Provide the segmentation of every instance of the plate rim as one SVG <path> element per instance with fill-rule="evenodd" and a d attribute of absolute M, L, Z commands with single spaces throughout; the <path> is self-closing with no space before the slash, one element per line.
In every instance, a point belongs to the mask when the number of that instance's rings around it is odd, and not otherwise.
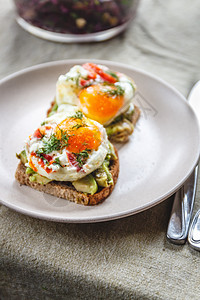
<path fill-rule="evenodd" d="M 104 65 L 108 64 L 112 64 L 113 66 L 125 68 L 131 71 L 133 71 L 145 76 L 149 77 L 154 80 L 160 83 L 166 87 L 171 90 L 180 98 L 184 101 L 185 105 L 193 112 L 195 120 L 198 129 L 198 153 L 188 173 L 167 193 L 158 197 L 150 202 L 141 206 L 137 209 L 130 210 L 102 216 L 88 217 L 81 217 L 75 218 L 55 216 L 47 216 L 46 214 L 33 211 L 23 208 L 11 203 L 8 203 L 2 199 L 0 199 L 0 203 L 13 210 L 28 216 L 44 220 L 56 222 L 67 223 L 93 223 L 104 222 L 123 218 L 142 212 L 155 206 L 168 198 L 174 194 L 184 183 L 191 174 L 193 170 L 197 164 L 200 156 L 200 126 L 196 114 L 194 110 L 189 104 L 186 100 L 186 97 L 182 94 L 173 86 L 166 81 L 159 77 L 153 74 L 142 69 L 133 67 L 126 64 L 110 60 L 91 59 L 87 58 L 83 58 L 79 59 L 67 59 L 51 61 L 30 66 L 8 75 L 0 80 L 0 86 L 5 83 L 15 78 L 30 72 L 50 67 L 64 66 L 66 64 L 81 64 L 88 61 Z"/>

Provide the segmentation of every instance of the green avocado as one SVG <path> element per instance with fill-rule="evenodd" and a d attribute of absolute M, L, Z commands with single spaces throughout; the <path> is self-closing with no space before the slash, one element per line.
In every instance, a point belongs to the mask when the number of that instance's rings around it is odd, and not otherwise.
<path fill-rule="evenodd" d="M 134 129 L 134 127 L 132 123 L 128 120 L 127 119 L 123 119 L 123 120 L 119 122 L 114 124 L 107 127 L 106 126 L 106 131 L 109 138 L 114 140 L 116 142 L 123 142 L 127 141 L 128 136 L 132 134 Z"/>
<path fill-rule="evenodd" d="M 16 157 L 21 160 L 21 161 L 24 165 L 28 162 L 27 159 L 27 158 L 25 150 L 22 151 L 18 154 L 16 154 Z"/>
<path fill-rule="evenodd" d="M 34 171 L 34 170 L 29 167 L 27 167 L 26 170 L 26 174 L 30 175 L 29 178 L 30 181 L 32 182 L 36 182 L 40 184 L 44 185 L 52 181 L 52 180 L 45 177 L 41 175 L 40 175 Z"/>
<path fill-rule="evenodd" d="M 34 171 L 32 171 L 34 170 L 29 167 L 27 167 L 26 170 L 26 174 L 31 175 L 35 174 L 37 172 Z"/>
<path fill-rule="evenodd" d="M 36 173 L 32 174 L 34 175 L 29 176 L 29 180 L 32 182 L 36 182 L 40 184 L 44 185 L 52 181 L 52 180 L 40 175 Z"/>
<path fill-rule="evenodd" d="M 95 172 L 95 178 L 97 182 L 98 185 L 102 187 L 108 187 L 108 180 L 106 172 L 100 168 Z"/>
<path fill-rule="evenodd" d="M 108 161 L 117 159 L 117 156 L 116 156 L 114 147 L 112 143 L 108 141 L 109 148 L 106 159 Z"/>
<path fill-rule="evenodd" d="M 132 120 L 134 112 L 134 107 L 133 103 L 130 103 L 130 104 L 127 110 L 126 111 L 125 113 L 124 111 L 123 117 L 131 122 L 132 122 Z"/>
<path fill-rule="evenodd" d="M 109 138 L 116 142 L 123 142 L 127 141 L 129 135 L 131 135 L 134 129 L 134 127 L 132 123 L 132 120 L 134 112 L 134 105 L 131 103 L 128 108 L 125 112 L 121 114 L 113 120 L 113 122 L 106 126 L 106 131 Z"/>
<path fill-rule="evenodd" d="M 99 186 L 104 187 L 108 187 L 108 186 L 113 184 L 113 180 L 112 175 L 109 170 L 109 160 L 107 160 L 105 159 L 101 167 L 97 169 L 94 173 L 95 174 L 95 178 Z"/>
<path fill-rule="evenodd" d="M 73 182 L 72 183 L 72 184 L 75 188 L 77 191 L 90 194 L 92 195 L 97 192 L 98 188 L 97 182 L 91 174 L 88 175 L 80 179 Z"/>

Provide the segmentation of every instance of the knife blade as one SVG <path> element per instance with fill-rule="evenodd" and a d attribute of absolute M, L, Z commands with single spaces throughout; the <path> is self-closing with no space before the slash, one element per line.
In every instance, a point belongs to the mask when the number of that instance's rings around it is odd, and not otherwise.
<path fill-rule="evenodd" d="M 194 203 L 196 191 L 198 172 L 198 164 L 193 172 L 181 188 L 176 192 L 168 225 L 167 233 L 167 237 L 170 242 L 180 245 L 185 243 L 187 239 L 189 227 L 191 221 Z M 198 81 L 193 87 L 190 92 L 188 98 L 189 103 L 195 111 L 197 115 L 200 124 L 200 81 Z"/>

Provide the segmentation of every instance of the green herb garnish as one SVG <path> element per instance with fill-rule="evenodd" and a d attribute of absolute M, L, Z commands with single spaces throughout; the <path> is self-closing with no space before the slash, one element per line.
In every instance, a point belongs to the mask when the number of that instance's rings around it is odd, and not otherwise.
<path fill-rule="evenodd" d="M 73 77 L 67 76 L 67 80 L 70 80 L 74 82 L 77 87 L 79 87 L 79 83 L 81 75 L 79 73 L 77 76 Z"/>
<path fill-rule="evenodd" d="M 74 114 L 76 115 L 74 115 L 70 118 L 81 119 L 83 118 L 83 113 L 80 111 L 78 111 Z"/>
<path fill-rule="evenodd" d="M 40 149 L 36 151 L 36 155 L 41 158 L 46 165 L 49 165 L 49 161 L 42 155 L 47 153 L 42 152 L 42 149 Z"/>
<path fill-rule="evenodd" d="M 76 159 L 79 165 L 79 167 L 83 167 L 82 166 L 86 161 L 89 156 L 89 154 L 91 151 L 90 149 L 86 149 L 84 150 L 79 153 L 73 153 L 76 157 Z"/>
<path fill-rule="evenodd" d="M 119 77 L 116 75 L 117 74 L 112 71 L 109 70 L 105 72 L 113 77 L 118 81 L 119 81 Z"/>
<path fill-rule="evenodd" d="M 61 164 L 61 163 L 58 157 L 56 158 L 55 159 L 53 163 L 54 164 L 58 165 L 62 167 L 63 167 Z"/>
<path fill-rule="evenodd" d="M 79 124 L 77 124 L 73 126 L 72 129 L 80 129 L 78 128 L 83 127 L 83 125 Z"/>
<path fill-rule="evenodd" d="M 43 141 L 44 145 L 44 147 L 37 150 L 36 153 L 37 155 L 42 154 L 48 154 L 56 150 L 60 150 L 61 146 L 61 140 L 56 137 L 55 133 L 53 134 L 51 134 L 50 138 L 47 140 Z"/>
<path fill-rule="evenodd" d="M 43 140 L 44 147 L 41 148 L 36 151 L 36 153 L 39 157 L 40 154 L 48 154 L 54 151 L 60 150 L 68 146 L 68 141 L 70 136 L 65 132 L 61 129 L 60 130 L 61 134 L 61 138 L 60 139 L 58 138 L 57 137 L 55 133 L 51 134 L 51 135 L 48 140 L 44 139 Z"/>
<path fill-rule="evenodd" d="M 112 85 L 116 88 L 112 89 L 106 88 L 102 90 L 102 92 L 110 96 L 120 96 L 124 95 L 124 91 L 125 92 L 123 88 L 122 87 L 117 85 Z"/>

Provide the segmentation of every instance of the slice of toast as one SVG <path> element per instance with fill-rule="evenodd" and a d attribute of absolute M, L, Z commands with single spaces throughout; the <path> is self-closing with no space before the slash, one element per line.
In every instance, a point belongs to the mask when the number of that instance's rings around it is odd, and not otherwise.
<path fill-rule="evenodd" d="M 47 193 L 60 198 L 63 198 L 76 203 L 86 205 L 95 205 L 101 202 L 107 198 L 111 193 L 117 181 L 118 176 L 119 172 L 119 160 L 116 148 L 115 152 L 117 156 L 117 159 L 111 160 L 109 168 L 112 175 L 114 184 L 104 188 L 100 188 L 96 193 L 92 195 L 83 193 L 76 190 L 70 182 L 65 182 L 53 181 L 44 185 L 40 184 L 36 182 L 31 182 L 29 179 L 29 175 L 26 174 L 26 168 L 21 161 L 18 165 L 15 175 L 16 180 L 22 185 L 26 185 L 30 187 L 39 191 Z"/>

